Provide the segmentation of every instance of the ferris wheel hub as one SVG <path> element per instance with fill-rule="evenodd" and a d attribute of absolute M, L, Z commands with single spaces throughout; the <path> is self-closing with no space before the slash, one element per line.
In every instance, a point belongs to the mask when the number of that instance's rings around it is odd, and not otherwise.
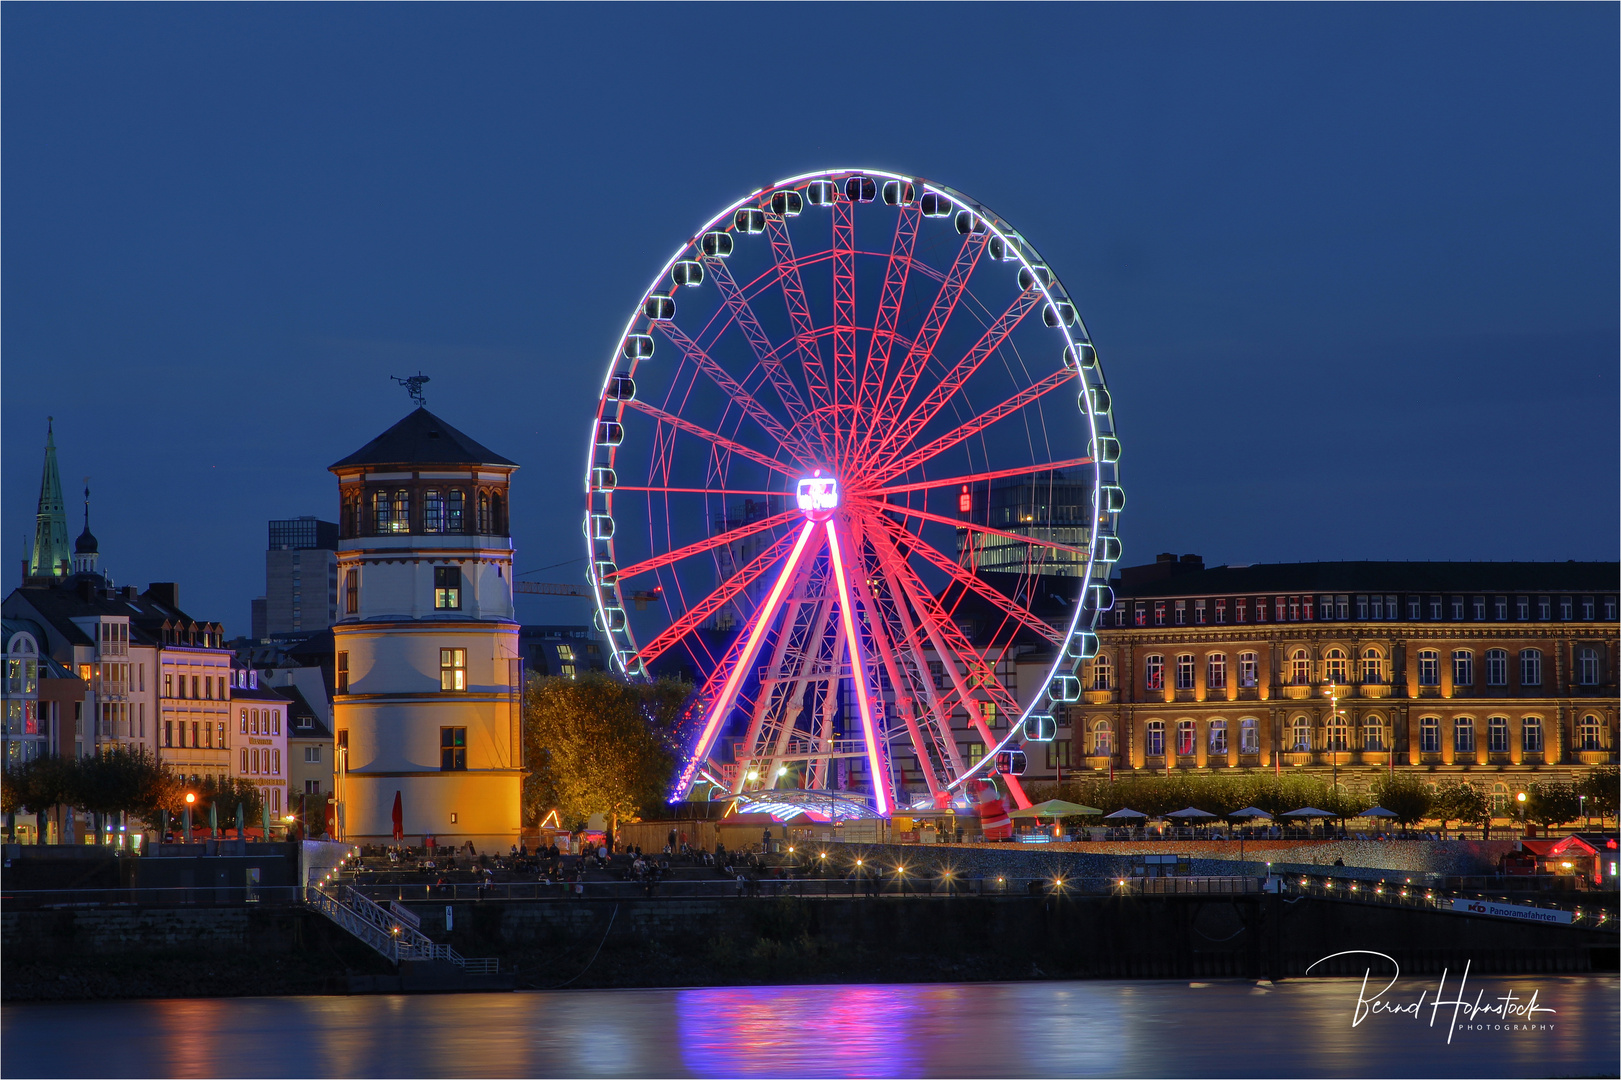
<path fill-rule="evenodd" d="M 797 483 L 797 506 L 811 521 L 820 522 L 829 520 L 839 505 L 839 487 L 837 479 L 831 476 L 822 476 L 819 472 L 814 476 L 800 479 Z"/>

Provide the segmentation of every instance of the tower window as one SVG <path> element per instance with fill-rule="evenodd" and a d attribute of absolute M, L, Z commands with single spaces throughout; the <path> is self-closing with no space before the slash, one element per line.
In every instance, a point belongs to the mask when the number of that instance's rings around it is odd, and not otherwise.
<path fill-rule="evenodd" d="M 444 504 L 441 492 L 436 489 L 427 489 L 423 494 L 423 532 L 428 533 L 438 533 L 443 531 L 444 519 Z"/>
<path fill-rule="evenodd" d="M 347 614 L 358 614 L 358 570 L 350 569 L 345 572 L 345 609 Z"/>
<path fill-rule="evenodd" d="M 339 651 L 336 658 L 335 693 L 346 695 L 349 691 L 349 656 L 347 651 Z"/>
<path fill-rule="evenodd" d="M 440 648 L 441 664 L 441 689 L 445 691 L 463 691 L 467 690 L 466 671 L 466 650 L 462 648 Z"/>
<path fill-rule="evenodd" d="M 465 495 L 461 489 L 450 489 L 447 494 L 446 506 L 445 531 L 452 533 L 462 533 L 464 529 L 465 507 Z"/>
<path fill-rule="evenodd" d="M 466 727 L 441 727 L 441 771 L 459 771 L 466 770 Z"/>
<path fill-rule="evenodd" d="M 461 606 L 461 570 L 459 566 L 435 566 L 434 571 L 434 607 L 438 610 L 459 610 Z"/>

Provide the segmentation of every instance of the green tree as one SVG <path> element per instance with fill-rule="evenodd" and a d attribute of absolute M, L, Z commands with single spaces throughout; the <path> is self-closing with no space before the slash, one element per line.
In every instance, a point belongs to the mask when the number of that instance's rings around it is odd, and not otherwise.
<path fill-rule="evenodd" d="M 1569 783 L 1532 783 L 1527 787 L 1526 818 L 1548 829 L 1577 819 L 1581 812 L 1581 805 L 1577 789 Z"/>
<path fill-rule="evenodd" d="M 594 671 L 577 679 L 547 678 L 532 680 L 525 690 L 524 731 L 526 762 L 530 772 L 524 784 L 524 821 L 534 823 L 554 807 L 567 827 L 581 828 L 593 814 L 604 814 L 615 829 L 619 820 L 636 820 L 643 811 L 662 802 L 674 765 L 675 721 L 692 689 L 686 684 L 668 681 L 634 684 Z"/>
<path fill-rule="evenodd" d="M 1438 785 L 1431 811 L 1432 815 L 1440 821 L 1444 833 L 1451 821 L 1457 820 L 1462 824 L 1476 824 L 1490 819 L 1489 801 L 1481 790 L 1468 781 L 1448 781 Z"/>
<path fill-rule="evenodd" d="M 1603 820 L 1617 816 L 1618 786 L 1621 780 L 1616 766 L 1600 766 L 1592 769 L 1577 786 L 1577 795 L 1585 797 L 1584 811 L 1586 815 L 1599 818 L 1602 827 Z"/>
<path fill-rule="evenodd" d="M 1397 815 L 1395 820 L 1405 828 L 1421 821 L 1430 816 L 1435 798 L 1428 785 L 1418 777 L 1406 774 L 1395 774 L 1387 776 L 1373 785 L 1373 791 L 1378 800 L 1378 804 Z"/>

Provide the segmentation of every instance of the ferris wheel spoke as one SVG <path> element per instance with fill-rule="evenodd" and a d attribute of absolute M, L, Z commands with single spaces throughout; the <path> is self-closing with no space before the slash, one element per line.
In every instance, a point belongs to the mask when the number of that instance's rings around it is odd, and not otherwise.
<path fill-rule="evenodd" d="M 791 454 L 802 466 L 813 457 L 806 446 L 796 438 L 705 351 L 672 322 L 659 322 L 656 326 L 747 415 L 757 423 L 785 451 Z"/>
<path fill-rule="evenodd" d="M 785 493 L 781 491 L 722 489 L 707 487 L 677 487 L 616 485 L 613 492 L 640 492 L 670 494 L 700 494 L 720 497 L 739 496 L 754 496 L 781 497 Z"/>
<path fill-rule="evenodd" d="M 774 258 L 782 272 L 778 283 L 785 300 L 803 370 L 811 413 L 820 444 L 830 459 L 833 455 L 825 429 L 813 418 L 827 416 L 830 408 L 830 391 L 825 370 L 816 343 L 815 323 L 810 314 L 798 265 L 794 257 L 792 242 L 783 219 L 774 213 L 764 219 Z"/>
<path fill-rule="evenodd" d="M 802 470 L 777 461 L 758 451 L 713 432 L 676 415 L 640 400 L 633 400 L 625 403 L 632 409 L 649 416 L 678 430 L 706 440 L 716 447 L 753 461 L 765 467 L 796 479 Z"/>
<path fill-rule="evenodd" d="M 1022 476 L 1059 470 L 1093 463 L 1089 456 L 1055 461 L 922 481 L 911 483 L 859 490 L 852 494 L 871 497 L 893 495 L 956 486 L 969 485 L 1014 476 Z"/>
<path fill-rule="evenodd" d="M 722 259 L 707 256 L 703 261 L 708 272 L 714 279 L 726 306 L 749 344 L 757 363 L 765 372 L 789 417 L 791 427 L 797 428 L 804 423 L 809 412 L 796 386 L 781 362 L 782 347 L 775 345 L 764 331 L 744 294 L 739 288 Z"/>
<path fill-rule="evenodd" d="M 888 463 L 877 470 L 872 482 L 881 484 L 888 480 L 906 473 L 972 437 L 1003 419 L 1019 412 L 1055 389 L 1075 379 L 1075 371 L 1065 366 L 993 407 L 926 444 Z M 1069 465 L 1092 464 L 1092 458 L 1073 459 Z M 1040 466 L 1031 466 L 1026 472 L 1042 471 Z"/>
<path fill-rule="evenodd" d="M 887 430 L 895 423 L 927 365 L 940 336 L 967 287 L 967 283 L 985 246 L 985 234 L 969 233 L 965 238 L 951 269 L 942 283 L 932 306 L 925 317 L 920 330 L 904 357 L 893 382 L 884 390 L 880 405 L 858 452 L 863 459 L 870 457 L 870 449 L 876 433 Z"/>
<path fill-rule="evenodd" d="M 899 504 L 882 502 L 870 504 L 884 511 L 896 514 L 949 525 L 955 528 L 970 530 L 981 534 L 994 536 L 1026 544 L 1083 556 L 1087 554 L 1087 549 L 1057 542 L 1035 538 L 933 513 Z"/>
<path fill-rule="evenodd" d="M 638 656 L 644 663 L 650 663 L 724 607 L 767 572 L 789 548 L 796 534 L 786 532 L 782 537 L 730 577 L 721 585 L 688 609 L 666 629 L 638 650 Z"/>
<path fill-rule="evenodd" d="M 1021 293 L 1001 316 L 985 331 L 974 345 L 930 391 L 919 405 L 891 430 L 883 433 L 883 440 L 871 456 L 876 460 L 893 457 L 912 442 L 980 367 L 1007 339 L 1023 319 L 1042 299 L 1041 291 L 1033 288 Z M 1074 371 L 1064 368 L 1065 372 L 1072 377 Z"/>
<path fill-rule="evenodd" d="M 898 337 L 897 329 L 900 312 L 913 262 L 920 212 L 912 205 L 900 208 L 891 248 L 887 258 L 885 274 L 867 357 L 858 387 L 855 413 L 856 423 L 870 423 L 876 416 L 887 377 L 891 354 Z M 913 343 L 905 342 L 907 349 Z"/>
<path fill-rule="evenodd" d="M 833 444 L 841 459 L 847 432 L 854 429 L 854 416 L 845 423 L 840 414 L 841 409 L 853 408 L 857 398 L 855 302 L 854 235 L 853 204 L 842 199 L 834 203 L 832 216 L 833 346 L 833 368 L 832 403 Z"/>
<path fill-rule="evenodd" d="M 886 519 L 876 518 L 895 538 L 904 537 L 907 546 L 916 554 L 949 576 L 964 588 L 972 591 L 1011 617 L 1022 626 L 1053 644 L 1062 647 L 1067 637 L 964 569 L 913 534 Z"/>
<path fill-rule="evenodd" d="M 620 582 L 661 567 L 669 565 L 759 533 L 788 524 L 802 516 L 800 511 L 796 508 L 777 513 L 740 527 L 722 532 L 620 569 L 615 576 L 615 581 Z"/>

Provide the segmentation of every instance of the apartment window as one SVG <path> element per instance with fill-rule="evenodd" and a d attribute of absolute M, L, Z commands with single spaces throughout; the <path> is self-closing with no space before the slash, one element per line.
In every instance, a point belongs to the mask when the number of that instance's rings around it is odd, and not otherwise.
<path fill-rule="evenodd" d="M 1098 720 L 1092 730 L 1092 742 L 1094 756 L 1113 756 L 1113 733 L 1109 720 Z"/>
<path fill-rule="evenodd" d="M 1476 621 L 1483 621 L 1486 617 L 1485 613 L 1486 607 L 1484 597 L 1475 597 L 1473 600 L 1473 616 Z"/>
<path fill-rule="evenodd" d="M 1162 656 L 1154 654 L 1145 657 L 1144 667 L 1145 677 L 1145 689 L 1149 691 L 1158 691 L 1163 689 L 1164 660 Z"/>
<path fill-rule="evenodd" d="M 466 769 L 466 727 L 441 727 L 441 771 L 460 771 Z"/>
<path fill-rule="evenodd" d="M 1325 747 L 1331 752 L 1346 752 L 1349 748 L 1348 726 L 1343 714 L 1336 712 L 1329 715 L 1325 736 Z"/>
<path fill-rule="evenodd" d="M 1202 625 L 1206 623 L 1206 600 L 1202 599 L 1195 600 L 1194 615 L 1195 624 Z"/>
<path fill-rule="evenodd" d="M 1243 652 L 1238 655 L 1238 683 L 1241 688 L 1255 688 L 1258 684 L 1258 655 L 1253 652 Z"/>
<path fill-rule="evenodd" d="M 1145 755 L 1150 756 L 1164 756 L 1164 722 L 1159 720 L 1150 720 L 1145 725 L 1144 737 Z"/>
<path fill-rule="evenodd" d="M 1175 625 L 1185 625 L 1186 621 L 1186 602 L 1183 600 L 1178 600 L 1174 602 L 1174 617 Z"/>
<path fill-rule="evenodd" d="M 1577 674 L 1579 684 L 1585 686 L 1595 686 L 1600 684 L 1599 655 L 1597 650 L 1589 647 L 1580 649 L 1577 658 Z"/>
<path fill-rule="evenodd" d="M 1493 716 L 1488 719 L 1488 751 L 1494 753 L 1507 753 L 1509 749 L 1509 722 L 1506 716 Z"/>
<path fill-rule="evenodd" d="M 1438 717 L 1421 717 L 1420 726 L 1420 747 L 1422 753 L 1440 753 L 1440 721 Z"/>
<path fill-rule="evenodd" d="M 1508 602 L 1506 597 L 1499 596 L 1494 599 L 1494 616 L 1497 621 L 1506 621 L 1508 617 Z"/>
<path fill-rule="evenodd" d="M 1292 752 L 1309 752 L 1311 748 L 1311 731 L 1309 718 L 1303 715 L 1295 717 L 1291 729 L 1291 740 L 1290 744 Z"/>
<path fill-rule="evenodd" d="M 1539 620 L 1546 621 L 1551 618 L 1551 605 L 1550 598 L 1546 596 L 1540 596 L 1537 601 L 1538 615 Z"/>
<path fill-rule="evenodd" d="M 1227 600 L 1224 598 L 1217 598 L 1214 603 L 1214 619 L 1216 624 L 1221 625 L 1226 624 L 1227 606 Z"/>
<path fill-rule="evenodd" d="M 1178 654 L 1176 662 L 1176 690 L 1190 690 L 1194 688 L 1195 680 L 1195 659 L 1193 654 Z"/>
<path fill-rule="evenodd" d="M 440 648 L 441 689 L 445 691 L 463 691 L 467 689 L 466 670 L 466 650 L 462 648 Z"/>
<path fill-rule="evenodd" d="M 1226 688 L 1227 682 L 1227 656 L 1221 652 L 1207 655 L 1207 688 L 1214 690 L 1222 690 Z"/>
<path fill-rule="evenodd" d="M 1464 617 L 1464 601 L 1462 597 L 1453 597 L 1451 603 L 1452 619 L 1455 621 L 1462 621 Z"/>
<path fill-rule="evenodd" d="M 1421 599 L 1417 597 L 1410 597 L 1408 601 L 1408 619 L 1412 621 L 1418 621 L 1421 616 Z"/>
<path fill-rule="evenodd" d="M 986 727 L 993 729 L 998 726 L 999 712 L 994 702 L 986 701 L 980 703 L 981 716 Z"/>
<path fill-rule="evenodd" d="M 1111 662 L 1108 656 L 1100 654 L 1093 659 L 1092 676 L 1092 690 L 1106 691 L 1113 688 L 1113 679 Z"/>
<path fill-rule="evenodd" d="M 1582 602 L 1582 619 L 1585 621 L 1591 621 L 1594 617 L 1594 601 L 1592 597 L 1583 597 Z"/>
<path fill-rule="evenodd" d="M 1573 615 L 1572 601 L 1570 597 L 1561 597 L 1559 604 L 1561 620 L 1568 621 L 1572 619 Z"/>
<path fill-rule="evenodd" d="M 1147 625 L 1147 620 L 1146 607 L 1145 603 L 1140 602 L 1135 604 L 1134 615 L 1134 625 L 1141 627 Z"/>
<path fill-rule="evenodd" d="M 1185 756 L 1195 753 L 1196 731 L 1195 721 L 1190 719 L 1183 719 L 1177 723 L 1177 754 Z"/>
<path fill-rule="evenodd" d="M 321 760 L 321 746 L 308 746 L 304 748 L 304 760 L 308 763 L 319 763 Z"/>
<path fill-rule="evenodd" d="M 1583 716 L 1578 728 L 1578 744 L 1581 751 L 1590 752 L 1602 750 L 1601 729 L 1598 717 L 1591 714 Z"/>
<path fill-rule="evenodd" d="M 1371 599 L 1371 618 L 1375 620 L 1384 620 L 1387 607 L 1382 596 L 1374 595 Z M 1392 602 L 1388 607 L 1390 618 L 1394 619 L 1396 610 Z"/>
<path fill-rule="evenodd" d="M 1474 669 L 1472 652 L 1465 650 L 1456 650 L 1452 652 L 1453 681 L 1455 686 L 1470 687 L 1474 682 Z"/>
<path fill-rule="evenodd" d="M 1324 672 L 1325 681 L 1336 685 L 1348 683 L 1348 655 L 1342 650 L 1336 647 L 1325 651 Z"/>
<path fill-rule="evenodd" d="M 335 694 L 349 694 L 349 679 L 350 673 L 348 651 L 339 651 L 336 655 Z"/>
<path fill-rule="evenodd" d="M 1288 597 L 1288 615 L 1289 621 L 1299 621 L 1300 617 L 1299 602 L 1299 597 Z M 1277 609 L 1282 611 L 1284 603 L 1284 598 L 1280 597 L 1277 600 Z"/>
<path fill-rule="evenodd" d="M 1455 752 L 1461 754 L 1472 754 L 1475 750 L 1475 729 L 1473 719 L 1468 717 L 1459 717 L 1454 720 L 1454 734 Z"/>
<path fill-rule="evenodd" d="M 1384 681 L 1384 662 L 1382 654 L 1378 649 L 1370 648 L 1364 650 L 1361 659 L 1362 683 L 1372 685 L 1381 685 Z"/>
<path fill-rule="evenodd" d="M 174 677 L 172 673 L 165 672 L 164 677 L 164 691 L 163 696 L 171 699 L 174 695 Z"/>
<path fill-rule="evenodd" d="M 1255 621 L 1258 623 L 1267 621 L 1268 617 L 1268 603 L 1266 598 L 1262 597 L 1256 599 L 1255 606 Z"/>
<path fill-rule="evenodd" d="M 1048 769 L 1060 769 L 1071 768 L 1071 742 L 1067 740 L 1055 740 L 1047 744 L 1046 756 Z"/>
<path fill-rule="evenodd" d="M 1240 752 L 1246 754 L 1259 754 L 1259 728 L 1258 721 L 1254 718 L 1245 718 L 1240 721 Z"/>
<path fill-rule="evenodd" d="M 435 566 L 434 571 L 434 607 L 438 610 L 460 610 L 461 580 L 461 568 L 457 566 Z"/>
<path fill-rule="evenodd" d="M 1356 598 L 1356 618 L 1359 620 L 1367 620 L 1369 617 L 1369 600 L 1367 595 L 1358 595 Z"/>
<path fill-rule="evenodd" d="M 278 776 L 281 774 L 280 752 L 278 748 L 271 751 L 272 757 L 272 763 L 271 774 Z"/>
<path fill-rule="evenodd" d="M 971 766 L 976 764 L 984 758 L 985 752 L 985 744 L 981 742 L 970 742 L 965 745 L 965 756 L 968 763 Z"/>
<path fill-rule="evenodd" d="M 1540 686 L 1542 682 L 1542 654 L 1540 650 L 1534 649 L 1521 650 L 1520 656 L 1521 666 L 1521 685 L 1526 686 Z"/>
<path fill-rule="evenodd" d="M 1376 752 L 1383 751 L 1385 747 L 1384 726 L 1383 719 L 1377 715 L 1371 715 L 1363 719 L 1363 730 L 1364 750 Z"/>
<path fill-rule="evenodd" d="M 1328 620 L 1334 617 L 1333 597 L 1324 595 L 1319 600 L 1319 611 L 1318 618 L 1322 620 Z"/>
<path fill-rule="evenodd" d="M 240 767 L 239 772 L 244 775 L 250 774 L 250 757 L 248 749 L 244 748 L 240 750 Z"/>
<path fill-rule="evenodd" d="M 1439 652 L 1435 650 L 1422 650 L 1417 653 L 1418 669 L 1418 685 L 1423 686 L 1438 686 L 1440 681 L 1439 676 Z"/>
<path fill-rule="evenodd" d="M 1225 754 L 1227 750 L 1227 722 L 1223 719 L 1215 719 L 1209 722 L 1208 736 L 1209 752 L 1213 754 Z"/>
<path fill-rule="evenodd" d="M 1543 749 L 1543 730 L 1541 717 L 1524 717 L 1522 721 L 1522 748 L 1527 753 L 1541 753 Z"/>
<path fill-rule="evenodd" d="M 1335 598 L 1335 617 L 1341 621 L 1345 621 L 1349 619 L 1349 597 L 1345 595 L 1337 595 Z"/>
<path fill-rule="evenodd" d="M 345 610 L 347 614 L 358 614 L 358 570 L 350 569 L 345 572 Z"/>
<path fill-rule="evenodd" d="M 1616 598 L 1607 596 L 1604 600 L 1604 618 L 1607 620 L 1616 620 Z"/>
<path fill-rule="evenodd" d="M 1114 616 L 1116 626 L 1125 626 L 1127 623 L 1128 614 L 1127 605 L 1123 604 L 1124 603 L 1115 605 Z"/>
<path fill-rule="evenodd" d="M 1311 681 L 1311 664 L 1309 655 L 1305 649 L 1296 649 L 1291 652 L 1290 659 L 1290 682 L 1294 685 L 1309 685 Z"/>
<path fill-rule="evenodd" d="M 1490 649 L 1485 654 L 1485 681 L 1487 686 L 1506 686 L 1508 682 L 1507 675 L 1508 653 L 1501 649 Z"/>
<path fill-rule="evenodd" d="M 191 726 L 191 742 L 190 744 L 192 748 L 197 748 L 201 745 L 199 737 L 200 735 L 200 721 L 192 721 Z"/>
<path fill-rule="evenodd" d="M 258 735 L 261 733 L 260 726 L 260 712 L 257 708 L 250 711 L 250 720 L 248 729 L 248 733 L 252 735 Z"/>
<path fill-rule="evenodd" d="M 313 797 L 318 797 L 321 793 L 319 780 L 311 779 L 304 780 L 304 794 L 307 799 Z"/>
<path fill-rule="evenodd" d="M 1247 607 L 1247 599 L 1243 598 L 1239 598 L 1235 600 L 1235 622 L 1241 624 L 1247 621 L 1246 611 Z"/>
<path fill-rule="evenodd" d="M 1164 626 L 1166 623 L 1166 605 L 1164 601 L 1156 601 L 1154 604 L 1154 626 Z"/>
<path fill-rule="evenodd" d="M 164 732 L 163 739 L 163 747 L 170 748 L 174 747 L 173 736 L 173 721 L 166 719 L 163 723 L 163 728 Z"/>
<path fill-rule="evenodd" d="M 1530 602 L 1528 597 L 1516 597 L 1516 608 L 1518 620 L 1524 621 L 1530 619 Z"/>

